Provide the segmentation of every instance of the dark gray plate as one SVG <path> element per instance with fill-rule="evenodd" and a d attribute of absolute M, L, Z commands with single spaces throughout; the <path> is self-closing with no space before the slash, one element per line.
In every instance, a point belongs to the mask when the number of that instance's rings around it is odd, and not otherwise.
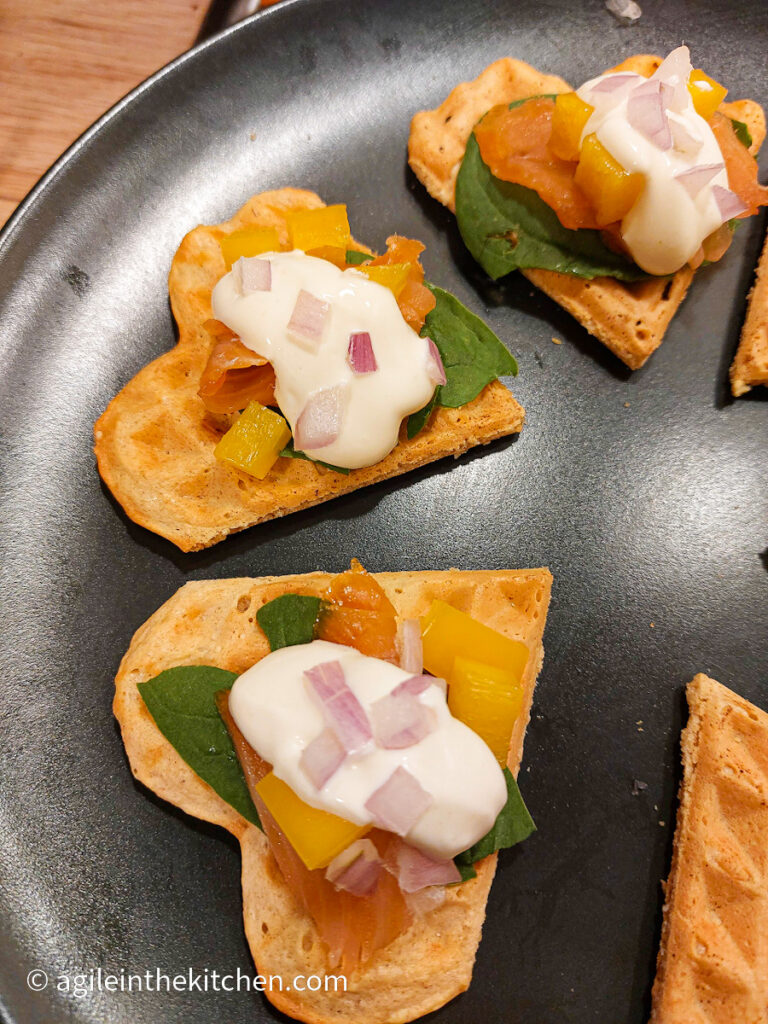
<path fill-rule="evenodd" d="M 578 83 L 633 52 L 666 51 L 686 39 L 697 62 L 739 95 L 766 102 L 767 5 L 651 0 L 638 26 L 621 28 L 599 2 L 290 0 L 184 57 L 135 92 L 81 139 L 36 189 L 4 232 L 0 254 L 2 354 L 2 657 L 0 841 L 0 991 L 8 1022 L 253 1022 L 275 1018 L 261 996 L 244 994 L 62 993 L 58 976 L 79 971 L 253 970 L 242 930 L 238 850 L 226 835 L 176 812 L 133 783 L 111 713 L 112 678 L 134 630 L 187 579 L 342 569 L 355 554 L 371 569 L 551 566 L 556 583 L 521 782 L 540 831 L 500 861 L 472 988 L 434 1017 L 442 1022 L 643 1022 L 647 1017 L 662 898 L 658 882 L 669 868 L 684 683 L 702 669 L 765 706 L 764 649 L 768 631 L 764 550 L 768 413 L 763 393 L 731 403 L 725 383 L 764 226 L 759 217 L 740 229 L 724 264 L 702 271 L 662 346 L 644 370 L 632 374 L 521 277 L 491 287 L 461 248 L 451 216 L 429 198 L 405 168 L 409 117 L 503 54 L 513 54 Z M 514 391 L 528 411 L 522 437 L 233 537 L 207 552 L 186 556 L 128 521 L 99 483 L 91 451 L 91 424 L 123 383 L 174 340 L 165 279 L 174 248 L 192 225 L 226 219 L 251 193 L 289 183 L 349 204 L 355 235 L 379 247 L 394 229 L 425 240 L 427 274 L 484 315 L 521 360 Z M 49 972 L 49 986 L 37 995 L 25 983 L 33 967 Z M 632 796 L 635 777 L 649 788 Z"/>

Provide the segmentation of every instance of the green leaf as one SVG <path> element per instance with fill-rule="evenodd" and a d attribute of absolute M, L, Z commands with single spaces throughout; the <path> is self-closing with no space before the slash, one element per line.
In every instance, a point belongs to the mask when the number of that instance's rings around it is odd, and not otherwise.
<path fill-rule="evenodd" d="M 740 142 L 748 149 L 752 144 L 753 140 L 747 124 L 738 120 L 732 118 L 730 119 L 736 135 Z"/>
<path fill-rule="evenodd" d="M 446 384 L 440 387 L 439 404 L 445 407 L 456 408 L 466 404 L 477 396 L 484 386 L 500 376 L 518 374 L 517 362 L 499 339 L 481 319 L 471 312 L 455 296 L 429 283 L 427 286 L 436 298 L 436 305 L 426 318 L 422 336 L 429 336 L 435 343 L 441 355 L 447 379 Z"/>
<path fill-rule="evenodd" d="M 553 210 L 531 189 L 495 178 L 482 159 L 476 139 L 473 133 L 469 138 L 456 183 L 456 216 L 462 238 L 473 256 L 493 279 L 498 279 L 518 268 L 543 268 L 587 278 L 610 276 L 620 280 L 633 281 L 649 277 L 639 267 L 609 249 L 603 242 L 598 231 L 583 229 L 573 230 L 563 227 Z"/>
<path fill-rule="evenodd" d="M 473 878 L 477 877 L 477 873 L 472 863 L 466 864 L 460 863 L 456 857 L 455 862 L 460 874 L 462 882 L 467 881 Z"/>
<path fill-rule="evenodd" d="M 354 250 L 346 250 L 346 263 L 352 265 L 359 265 L 373 258 L 370 254 Z"/>
<path fill-rule="evenodd" d="M 296 450 L 292 439 L 280 453 L 280 457 L 299 459 L 311 462 L 344 475 L 348 475 L 351 469 L 347 468 L 335 466 L 312 458 L 302 451 Z"/>
<path fill-rule="evenodd" d="M 321 599 L 313 596 L 293 594 L 285 594 L 265 604 L 257 611 L 256 616 L 259 625 L 267 637 L 271 652 L 287 646 L 309 643 L 314 639 L 315 624 L 320 611 Z"/>
<path fill-rule="evenodd" d="M 481 319 L 471 312 L 454 296 L 442 289 L 428 283 L 426 285 L 436 298 L 436 306 L 427 315 L 421 335 L 431 337 L 440 352 L 446 374 L 446 384 L 437 387 L 430 401 L 422 409 L 410 415 L 407 424 L 407 437 L 412 439 L 426 424 L 434 408 L 438 406 L 454 408 L 467 404 L 490 382 L 500 376 L 518 374 L 517 362 L 496 335 Z"/>
<path fill-rule="evenodd" d="M 517 362 L 499 339 L 481 319 L 467 309 L 457 298 L 446 291 L 427 283 L 436 300 L 435 308 L 427 315 L 421 335 L 431 337 L 439 350 L 446 374 L 446 384 L 437 387 L 430 401 L 421 409 L 410 416 L 407 423 L 407 437 L 412 439 L 426 424 L 434 408 L 438 406 L 454 408 L 467 404 L 490 382 L 500 376 L 518 374 Z"/>
<path fill-rule="evenodd" d="M 420 410 L 410 415 L 407 422 L 406 429 L 408 439 L 415 437 L 427 423 L 432 412 L 435 407 L 440 404 L 439 399 L 441 387 L 437 386 L 430 401 Z"/>
<path fill-rule="evenodd" d="M 509 769 L 505 767 L 504 772 L 507 789 L 507 801 L 499 814 L 493 827 L 489 832 L 469 849 L 458 855 L 454 860 L 462 874 L 462 880 L 465 880 L 464 871 L 480 860 L 501 849 L 509 848 L 524 840 L 534 831 L 536 827 L 526 807 L 516 781 Z M 472 874 L 465 877 L 474 877 L 474 868 Z"/>
<path fill-rule="evenodd" d="M 228 731 L 219 714 L 215 700 L 216 692 L 230 688 L 237 677 L 235 673 L 209 666 L 184 666 L 163 671 L 157 676 L 138 685 L 138 690 L 158 728 L 192 770 L 222 798 L 250 822 L 261 827 L 258 815 L 252 801 Z"/>

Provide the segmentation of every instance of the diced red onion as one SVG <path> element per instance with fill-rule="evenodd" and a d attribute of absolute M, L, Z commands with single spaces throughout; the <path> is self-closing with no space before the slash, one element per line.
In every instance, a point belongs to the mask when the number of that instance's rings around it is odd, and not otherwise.
<path fill-rule="evenodd" d="M 294 432 L 294 444 L 297 449 L 303 451 L 323 448 L 331 444 L 338 438 L 342 416 L 342 400 L 344 392 L 344 385 L 335 385 L 312 393 L 297 420 Z"/>
<path fill-rule="evenodd" d="M 403 749 L 414 745 L 426 737 L 436 727 L 434 710 L 424 705 L 411 693 L 402 689 L 398 694 L 391 693 L 372 704 L 371 709 L 374 734 L 378 745 L 385 749 Z"/>
<path fill-rule="evenodd" d="M 592 93 L 603 93 L 610 94 L 624 88 L 637 81 L 639 76 L 633 73 L 617 73 L 604 78 L 589 90 Z"/>
<path fill-rule="evenodd" d="M 238 269 L 242 294 L 247 295 L 260 291 L 271 291 L 272 276 L 271 271 L 271 261 L 258 257 L 242 257 L 234 264 Z"/>
<path fill-rule="evenodd" d="M 347 359 L 354 373 L 360 375 L 375 372 L 378 368 L 372 345 L 371 337 L 368 332 L 350 333 Z"/>
<path fill-rule="evenodd" d="M 372 737 L 372 730 L 365 711 L 357 698 L 346 682 L 341 664 L 337 661 L 331 661 L 315 666 L 304 673 L 309 683 L 310 691 L 316 698 L 330 727 L 335 733 L 343 748 L 349 753 L 361 749 Z"/>
<path fill-rule="evenodd" d="M 294 339 L 314 349 L 318 347 L 321 340 L 324 326 L 329 310 L 329 304 L 319 299 L 302 288 L 298 294 L 292 314 L 287 326 L 287 331 L 292 335 Z"/>
<path fill-rule="evenodd" d="M 637 87 L 630 93 L 627 104 L 627 119 L 631 126 L 662 151 L 669 150 L 673 144 L 670 127 L 663 103 L 661 82 L 650 80 Z"/>
<path fill-rule="evenodd" d="M 406 894 L 405 898 L 408 908 L 416 918 L 421 918 L 444 903 L 446 898 L 446 890 L 444 886 L 431 886 L 414 893 Z"/>
<path fill-rule="evenodd" d="M 720 214 L 724 222 L 737 217 L 745 212 L 748 208 L 739 196 L 730 190 L 718 185 L 712 185 L 712 193 L 718 206 Z"/>
<path fill-rule="evenodd" d="M 423 647 L 420 621 L 416 619 L 407 619 L 400 624 L 398 636 L 398 647 L 400 655 L 400 665 L 403 670 L 418 675 L 423 672 Z"/>
<path fill-rule="evenodd" d="M 675 175 L 675 179 L 684 187 L 691 198 L 695 198 L 699 193 L 720 171 L 724 170 L 723 162 L 715 164 L 697 165 Z"/>
<path fill-rule="evenodd" d="M 679 121 L 674 115 L 668 118 L 672 136 L 674 148 L 678 151 L 688 155 L 694 155 L 700 152 L 703 145 L 703 139 L 692 134 L 687 125 Z"/>
<path fill-rule="evenodd" d="M 346 752 L 332 728 L 327 728 L 312 740 L 302 752 L 300 759 L 300 765 L 312 783 L 318 790 L 322 789 L 346 758 Z"/>
<path fill-rule="evenodd" d="M 419 820 L 432 804 L 434 798 L 424 790 L 416 778 L 402 766 L 398 766 L 385 782 L 367 800 L 365 806 L 380 827 L 404 837 Z"/>
<path fill-rule="evenodd" d="M 416 848 L 401 841 L 388 857 L 387 867 L 395 873 L 400 887 L 404 893 L 413 893 L 430 886 L 454 884 L 462 879 L 454 860 L 435 860 Z"/>
<path fill-rule="evenodd" d="M 431 338 L 427 338 L 429 350 L 427 366 L 427 371 L 431 381 L 435 384 L 445 385 L 447 380 L 441 356 L 436 344 Z"/>
<path fill-rule="evenodd" d="M 342 889 L 356 896 L 366 896 L 375 888 L 382 870 L 382 861 L 374 844 L 368 839 L 363 838 L 355 841 L 332 860 L 326 870 L 325 877 L 338 889 Z"/>
<path fill-rule="evenodd" d="M 434 676 L 411 676 L 407 679 L 403 679 L 401 683 L 398 683 L 392 691 L 393 694 L 404 693 L 411 693 L 416 697 L 434 683 L 441 688 L 444 693 L 445 689 L 445 679 L 438 679 Z"/>
<path fill-rule="evenodd" d="M 656 71 L 651 77 L 650 81 L 660 81 L 666 85 L 667 91 L 663 98 L 665 107 L 678 112 L 685 110 L 690 101 L 687 85 L 692 68 L 690 57 L 690 52 L 687 46 L 683 45 L 670 52 Z"/>

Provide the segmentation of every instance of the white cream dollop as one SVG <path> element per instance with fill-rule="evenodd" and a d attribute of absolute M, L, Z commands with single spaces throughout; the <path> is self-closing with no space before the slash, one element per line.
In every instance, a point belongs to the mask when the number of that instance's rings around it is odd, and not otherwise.
<path fill-rule="evenodd" d="M 686 84 L 691 65 L 680 60 L 679 51 L 674 51 L 682 87 L 675 90 L 675 105 L 667 114 L 672 127 L 673 147 L 663 151 L 631 125 L 626 114 L 630 87 L 622 88 L 613 93 L 595 92 L 594 87 L 604 80 L 626 72 L 603 75 L 587 82 L 577 90 L 579 97 L 595 108 L 584 129 L 581 140 L 593 133 L 625 170 L 645 175 L 645 185 L 638 199 L 621 222 L 621 235 L 633 259 L 642 269 L 651 274 L 664 275 L 676 272 L 696 254 L 705 238 L 722 224 L 723 219 L 712 191 L 713 184 L 728 188 L 727 171 L 721 170 L 693 198 L 675 176 L 698 165 L 723 163 L 723 156 L 710 126 L 696 111 Z M 676 124 L 697 141 L 693 150 L 679 141 L 683 134 L 674 132 Z M 637 86 L 648 80 L 636 74 Z M 656 74 L 663 80 L 663 65 Z"/>
<path fill-rule="evenodd" d="M 228 706 L 239 729 L 258 754 L 273 765 L 273 771 L 307 803 L 364 826 L 374 820 L 364 804 L 399 765 L 407 769 L 434 800 L 405 838 L 434 858 L 450 858 L 467 849 L 491 829 L 507 797 L 505 779 L 489 747 L 477 734 L 451 715 L 441 686 L 430 685 L 418 699 L 435 712 L 436 728 L 415 745 L 402 749 L 381 749 L 372 741 L 358 753 L 350 754 L 320 791 L 311 783 L 300 765 L 301 753 L 326 726 L 323 715 L 306 688 L 305 671 L 327 661 L 340 661 L 347 683 L 368 714 L 374 702 L 388 694 L 410 674 L 387 662 L 366 656 L 349 647 L 318 640 L 309 644 L 286 647 L 270 654 L 240 676 L 233 685 Z"/>
<path fill-rule="evenodd" d="M 299 417 L 313 393 L 342 384 L 341 421 L 338 436 L 332 443 L 306 453 L 312 457 L 343 468 L 367 467 L 381 460 L 396 446 L 402 418 L 426 406 L 436 386 L 429 372 L 430 358 L 428 342 L 407 325 L 391 291 L 353 269 L 341 270 L 327 261 L 296 251 L 264 254 L 271 264 L 271 289 L 242 295 L 236 271 L 230 271 L 215 286 L 212 297 L 213 315 L 238 335 L 243 343 L 271 363 L 276 373 L 276 399 L 294 434 Z M 299 293 L 303 289 L 330 306 L 317 349 L 299 343 L 286 331 Z M 369 332 L 378 369 L 369 374 L 355 374 L 347 360 L 350 333 Z"/>

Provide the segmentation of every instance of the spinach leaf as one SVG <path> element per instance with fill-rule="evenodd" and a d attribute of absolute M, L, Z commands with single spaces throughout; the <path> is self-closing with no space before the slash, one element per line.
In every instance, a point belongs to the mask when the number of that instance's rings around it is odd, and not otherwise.
<path fill-rule="evenodd" d="M 339 467 L 312 458 L 302 451 L 295 449 L 292 438 L 280 453 L 280 457 L 299 459 L 315 463 L 336 472 L 347 476 L 350 472 L 349 468 Z"/>
<path fill-rule="evenodd" d="M 516 781 L 509 769 L 505 767 L 504 774 L 507 787 L 507 801 L 500 812 L 492 829 L 468 850 L 458 855 L 454 859 L 462 875 L 462 881 L 475 876 L 474 863 L 499 850 L 513 846 L 527 838 L 537 828 L 526 807 Z"/>
<path fill-rule="evenodd" d="M 500 376 L 518 374 L 517 362 L 499 339 L 481 319 L 470 311 L 454 296 L 438 287 L 427 284 L 437 301 L 434 309 L 427 315 L 422 335 L 431 337 L 440 352 L 448 382 L 440 387 L 439 403 L 443 406 L 453 408 L 462 406 L 473 400 L 488 383 Z"/>
<path fill-rule="evenodd" d="M 354 250 L 346 250 L 346 262 L 350 265 L 359 265 L 373 258 L 370 254 Z"/>
<path fill-rule="evenodd" d="M 215 700 L 216 691 L 231 688 L 237 674 L 209 666 L 184 666 L 163 671 L 157 676 L 138 685 L 138 690 L 158 728 L 192 770 L 222 798 L 250 822 L 261 827 L 256 809 L 252 801 L 228 731 L 219 715 Z"/>
<path fill-rule="evenodd" d="M 587 278 L 610 276 L 627 282 L 649 277 L 640 268 L 606 247 L 597 231 L 584 229 L 572 230 L 563 226 L 552 209 L 531 189 L 495 178 L 483 161 L 475 136 L 470 135 L 456 184 L 456 216 L 462 238 L 473 256 L 494 280 L 518 268 L 541 268 Z"/>
<path fill-rule="evenodd" d="M 436 299 L 436 305 L 427 315 L 421 335 L 431 337 L 440 352 L 446 375 L 446 384 L 437 387 L 429 403 L 408 418 L 407 435 L 411 439 L 422 429 L 436 405 L 453 408 L 462 406 L 473 400 L 488 383 L 500 376 L 518 374 L 517 362 L 499 339 L 481 319 L 471 312 L 453 295 L 431 284 L 426 284 Z"/>
<path fill-rule="evenodd" d="M 455 862 L 461 877 L 461 882 L 467 881 L 478 876 L 473 864 L 469 863 L 468 864 L 460 863 L 457 856 Z"/>
<path fill-rule="evenodd" d="M 751 146 L 753 140 L 747 124 L 738 120 L 732 118 L 730 119 L 736 135 L 740 142 L 747 148 Z"/>
<path fill-rule="evenodd" d="M 287 646 L 309 643 L 314 639 L 314 628 L 322 603 L 320 598 L 307 595 L 285 594 L 265 604 L 257 611 L 256 616 L 259 625 L 267 637 L 272 652 Z"/>
<path fill-rule="evenodd" d="M 598 231 L 584 229 L 574 230 L 563 227 L 553 210 L 531 189 L 495 178 L 484 162 L 473 132 L 469 139 L 456 184 L 456 217 L 463 240 L 474 257 L 494 280 L 518 268 L 542 268 L 589 278 L 605 275 L 628 281 L 641 279 L 649 276 L 633 263 L 613 252 L 603 243 Z M 510 109 L 525 103 L 527 98 L 510 103 Z"/>
<path fill-rule="evenodd" d="M 441 388 L 438 384 L 431 399 L 422 409 L 410 415 L 407 422 L 406 431 L 408 439 L 415 437 L 427 423 L 432 412 L 435 407 L 440 404 L 439 400 Z"/>

